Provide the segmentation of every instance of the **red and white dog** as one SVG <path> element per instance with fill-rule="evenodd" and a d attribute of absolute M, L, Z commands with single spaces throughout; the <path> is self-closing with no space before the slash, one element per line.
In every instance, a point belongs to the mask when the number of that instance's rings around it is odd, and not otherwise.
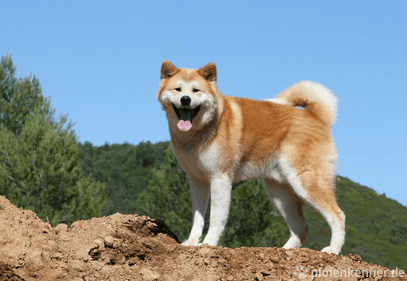
<path fill-rule="evenodd" d="M 224 230 L 228 218 L 233 182 L 254 178 L 262 178 L 269 196 L 287 222 L 291 235 L 284 248 L 289 249 L 301 246 L 308 232 L 308 225 L 303 215 L 303 204 L 307 203 L 317 210 L 328 222 L 332 231 L 330 246 L 323 248 L 323 252 L 339 254 L 345 239 L 345 216 L 336 203 L 334 181 L 336 173 L 337 153 L 331 132 L 336 116 L 336 98 L 328 89 L 318 83 L 303 81 L 290 87 L 273 99 L 262 101 L 222 95 L 217 86 L 217 72 L 215 64 L 211 63 L 200 69 L 179 69 L 169 62 L 164 60 L 161 69 L 161 79 L 157 97 L 163 106 L 168 119 L 173 149 L 180 164 L 189 177 L 192 200 L 193 225 L 188 239 L 182 245 L 199 245 L 202 234 L 209 193 L 211 198 L 210 226 L 207 235 L 202 243 L 216 246 Z"/>

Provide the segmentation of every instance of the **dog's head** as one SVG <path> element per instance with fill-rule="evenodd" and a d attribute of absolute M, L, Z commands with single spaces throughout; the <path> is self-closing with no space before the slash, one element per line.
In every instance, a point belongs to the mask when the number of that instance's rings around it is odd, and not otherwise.
<path fill-rule="evenodd" d="M 215 63 L 208 63 L 205 67 L 198 69 L 180 69 L 176 67 L 168 61 L 163 61 L 161 69 L 161 78 L 159 90 L 157 96 L 167 114 L 167 117 L 170 125 L 170 129 L 175 129 L 184 132 L 199 130 L 212 121 L 216 113 L 220 93 L 217 88 L 217 72 Z"/>

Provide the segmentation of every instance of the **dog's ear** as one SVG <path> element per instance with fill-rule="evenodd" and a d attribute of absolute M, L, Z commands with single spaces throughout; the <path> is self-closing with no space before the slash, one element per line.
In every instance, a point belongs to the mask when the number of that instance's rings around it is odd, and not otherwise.
<path fill-rule="evenodd" d="M 173 76 L 180 70 L 176 67 L 170 62 L 165 60 L 166 61 L 163 61 L 161 68 L 161 79 L 171 78 Z"/>
<path fill-rule="evenodd" d="M 202 68 L 199 69 L 198 72 L 203 78 L 210 82 L 215 82 L 216 84 L 217 78 L 217 71 L 215 63 L 210 63 L 208 64 Z"/>

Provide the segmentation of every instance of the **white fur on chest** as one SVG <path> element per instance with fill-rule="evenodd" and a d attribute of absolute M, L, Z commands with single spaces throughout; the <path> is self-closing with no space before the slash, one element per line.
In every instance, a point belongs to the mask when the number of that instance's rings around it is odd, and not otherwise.
<path fill-rule="evenodd" d="M 176 154 L 179 161 L 182 167 L 187 173 L 188 175 L 201 180 L 208 181 L 212 178 L 212 176 L 218 172 L 219 164 L 219 157 L 218 150 L 216 144 L 212 144 L 203 150 L 203 148 L 191 150 L 186 150 L 182 149 Z"/>

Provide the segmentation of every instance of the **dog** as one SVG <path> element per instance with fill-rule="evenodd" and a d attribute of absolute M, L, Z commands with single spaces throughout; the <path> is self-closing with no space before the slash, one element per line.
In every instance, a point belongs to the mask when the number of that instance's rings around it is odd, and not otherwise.
<path fill-rule="evenodd" d="M 217 246 L 227 222 L 231 199 L 232 183 L 248 179 L 257 178 L 263 179 L 267 193 L 287 223 L 290 233 L 290 238 L 282 248 L 289 249 L 301 246 L 308 232 L 309 227 L 303 215 L 303 207 L 306 202 L 323 216 L 330 226 L 332 234 L 330 244 L 321 251 L 339 255 L 345 239 L 345 215 L 337 204 L 334 184 L 338 156 L 331 131 L 336 118 L 337 100 L 330 90 L 318 83 L 307 81 L 303 81 L 293 85 L 272 99 L 261 101 L 245 98 L 222 95 L 217 86 L 217 68 L 213 62 L 199 69 L 178 68 L 168 61 L 163 61 L 161 68 L 161 77 L 157 97 L 167 115 L 172 145 L 177 160 L 189 178 L 192 201 L 192 213 L 193 221 L 189 238 L 181 244 L 186 246 L 200 245 L 209 195 L 211 199 L 210 222 L 208 232 L 202 243 Z"/>

